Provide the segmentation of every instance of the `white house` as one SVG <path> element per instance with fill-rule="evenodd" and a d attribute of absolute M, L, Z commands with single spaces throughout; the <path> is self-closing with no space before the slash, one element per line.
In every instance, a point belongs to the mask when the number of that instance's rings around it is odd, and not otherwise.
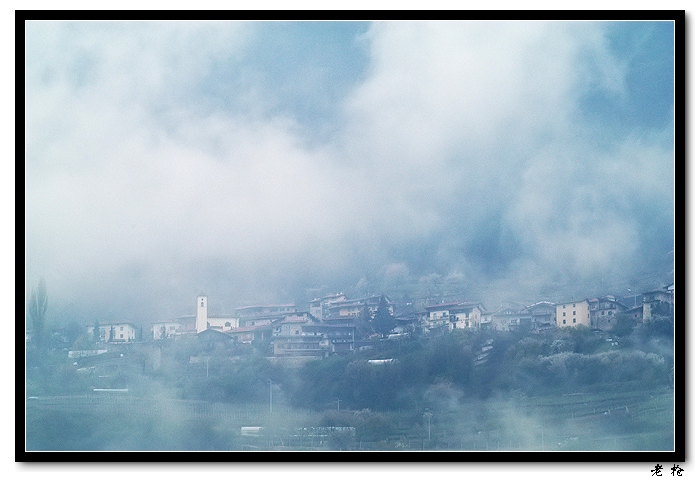
<path fill-rule="evenodd" d="M 159 321 L 151 324 L 151 332 L 154 340 L 169 338 L 175 336 L 181 326 L 181 323 L 174 321 Z"/>
<path fill-rule="evenodd" d="M 105 342 L 133 342 L 136 338 L 136 326 L 128 322 L 104 322 L 99 323 L 100 337 L 100 341 Z M 88 334 L 93 335 L 94 330 L 94 326 L 88 326 Z"/>
<path fill-rule="evenodd" d="M 446 325 L 450 331 L 454 329 L 466 329 L 477 330 L 481 328 L 482 319 L 482 315 L 485 311 L 483 305 L 477 302 L 453 302 L 427 306 L 426 305 L 427 321 L 428 328 L 437 328 L 435 327 Z"/>

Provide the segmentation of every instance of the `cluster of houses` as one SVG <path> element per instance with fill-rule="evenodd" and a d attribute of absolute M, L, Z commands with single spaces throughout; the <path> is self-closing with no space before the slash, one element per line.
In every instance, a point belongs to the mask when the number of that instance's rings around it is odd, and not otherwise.
<path fill-rule="evenodd" d="M 539 332 L 550 329 L 583 326 L 599 330 L 610 330 L 614 325 L 617 315 L 622 313 L 639 322 L 650 321 L 655 308 L 661 306 L 674 310 L 674 284 L 641 295 L 641 303 L 628 307 L 613 295 L 555 303 L 543 301 L 527 306 L 505 305 L 494 311 L 487 311 L 480 302 L 452 302 L 428 305 L 421 311 L 409 310 L 398 314 L 396 305 L 382 294 L 358 299 L 348 299 L 342 292 L 309 301 L 308 311 L 298 311 L 295 304 L 261 305 L 240 307 L 231 314 L 212 314 L 208 312 L 207 295 L 201 294 L 197 297 L 196 315 L 152 323 L 149 334 L 142 337 L 156 340 L 184 336 L 196 336 L 207 342 L 223 344 L 257 344 L 271 347 L 274 358 L 322 358 L 361 349 L 369 342 L 358 337 L 358 323 L 362 316 L 374 317 L 383 301 L 397 324 L 388 338 L 400 338 L 412 332 L 427 334 L 437 331 L 468 330 L 486 330 L 503 331 L 523 329 Z M 99 324 L 100 340 L 104 342 L 131 342 L 137 338 L 137 327 L 126 322 Z M 91 334 L 96 327 L 89 327 Z"/>

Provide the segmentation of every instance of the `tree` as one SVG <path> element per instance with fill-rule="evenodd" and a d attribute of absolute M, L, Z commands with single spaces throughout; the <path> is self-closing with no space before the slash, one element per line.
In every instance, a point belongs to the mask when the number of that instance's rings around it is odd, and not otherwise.
<path fill-rule="evenodd" d="M 372 333 L 371 318 L 372 318 L 371 313 L 366 303 L 365 303 L 362 309 L 359 314 L 357 323 L 358 335 L 361 339 L 367 338 Z"/>
<path fill-rule="evenodd" d="M 93 330 L 92 337 L 94 343 L 96 344 L 100 342 L 100 328 L 98 320 L 95 320 L 95 322 L 93 326 Z"/>
<path fill-rule="evenodd" d="M 389 307 L 387 299 L 385 295 L 381 295 L 378 307 L 373 319 L 372 322 L 376 330 L 384 336 L 388 335 L 396 325 L 396 321 L 389 311 Z"/>
<path fill-rule="evenodd" d="M 30 297 L 28 309 L 29 315 L 32 321 L 32 327 L 33 337 L 38 348 L 42 346 L 45 321 L 45 314 L 47 310 L 48 300 L 46 285 L 44 278 L 42 277 L 39 281 L 37 289 L 33 289 Z"/>
<path fill-rule="evenodd" d="M 629 336 L 632 332 L 636 326 L 636 322 L 630 315 L 622 313 L 618 313 L 615 317 L 615 322 L 611 330 L 612 333 L 618 336 L 623 337 Z"/>

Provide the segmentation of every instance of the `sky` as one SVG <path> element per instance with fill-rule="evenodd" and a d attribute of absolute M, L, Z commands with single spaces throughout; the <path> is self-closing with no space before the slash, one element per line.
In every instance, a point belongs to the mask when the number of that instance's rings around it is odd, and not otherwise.
<path fill-rule="evenodd" d="M 25 26 L 25 265 L 27 290 L 45 277 L 51 302 L 47 316 L 84 322 L 126 320 L 145 323 L 193 313 L 197 294 L 208 294 L 210 311 L 227 312 L 246 304 L 296 302 L 329 293 L 399 292 L 407 286 L 424 295 L 447 285 L 495 310 L 502 301 L 554 301 L 652 289 L 673 280 L 675 201 L 673 23 L 663 22 L 194 22 L 27 22 Z"/>

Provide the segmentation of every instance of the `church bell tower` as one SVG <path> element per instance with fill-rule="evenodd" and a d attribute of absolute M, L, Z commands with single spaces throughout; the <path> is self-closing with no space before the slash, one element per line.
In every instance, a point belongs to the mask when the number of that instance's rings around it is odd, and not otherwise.
<path fill-rule="evenodd" d="M 207 329 L 207 297 L 202 292 L 197 298 L 197 307 L 196 324 L 196 328 L 197 334 Z"/>

